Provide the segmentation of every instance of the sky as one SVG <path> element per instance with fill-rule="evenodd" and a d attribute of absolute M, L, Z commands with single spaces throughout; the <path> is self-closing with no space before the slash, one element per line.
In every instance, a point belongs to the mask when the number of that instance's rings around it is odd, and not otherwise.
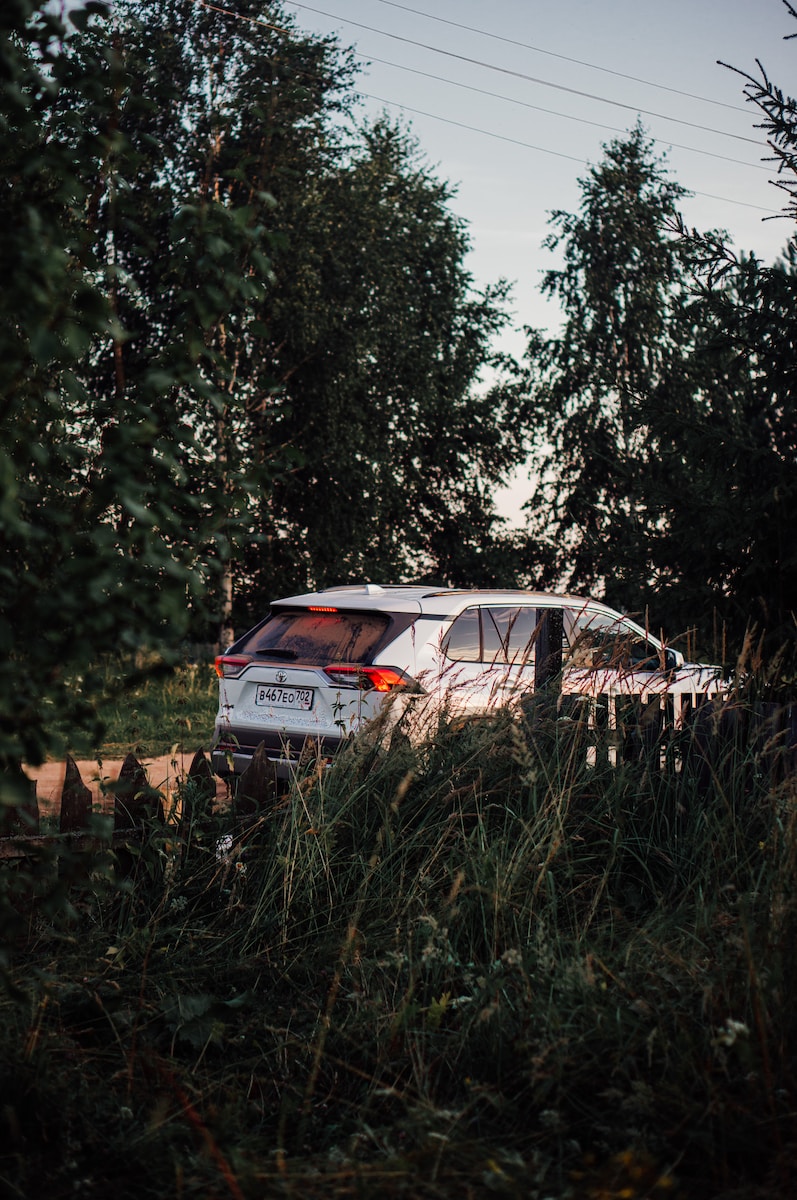
<path fill-rule="evenodd" d="M 522 355 L 524 324 L 556 330 L 559 311 L 539 294 L 541 275 L 557 261 L 543 246 L 552 210 L 576 211 L 580 200 L 578 180 L 602 158 L 602 146 L 625 133 L 640 119 L 678 182 L 695 194 L 681 205 L 687 223 L 702 230 L 725 229 L 737 251 L 753 251 L 767 262 L 776 259 L 791 232 L 790 222 L 778 216 L 784 200 L 775 187 L 756 108 L 744 99 L 741 71 L 758 76 L 757 58 L 780 89 L 794 95 L 793 75 L 797 61 L 797 23 L 781 0 L 474 0 L 316 0 L 311 4 L 282 0 L 303 30 L 336 36 L 342 45 L 354 47 L 361 69 L 362 117 L 387 112 L 409 124 L 435 174 L 457 189 L 450 207 L 467 222 L 472 248 L 466 263 L 478 287 L 505 277 L 513 283 L 514 329 L 502 338 L 501 348 Z M 501 511 L 513 518 L 529 487 L 520 480 L 498 498 Z"/>

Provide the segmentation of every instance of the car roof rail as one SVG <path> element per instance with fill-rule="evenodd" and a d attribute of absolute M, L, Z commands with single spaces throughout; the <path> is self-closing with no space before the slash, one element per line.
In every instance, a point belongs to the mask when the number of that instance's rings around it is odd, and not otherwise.
<path fill-rule="evenodd" d="M 320 589 L 318 594 L 332 592 L 342 592 L 380 595 L 397 591 L 422 591 L 426 587 L 433 589 L 425 594 L 430 596 L 445 595 L 458 591 L 465 591 L 469 589 L 452 589 L 440 588 L 436 585 L 412 583 L 388 584 L 381 585 L 376 583 L 366 582 L 360 584 L 332 585 Z"/>
<path fill-rule="evenodd" d="M 320 593 L 335 592 L 360 593 L 369 594 L 383 594 L 386 590 L 385 586 L 371 583 L 365 583 L 361 584 L 339 585 L 333 585 L 320 589 Z"/>

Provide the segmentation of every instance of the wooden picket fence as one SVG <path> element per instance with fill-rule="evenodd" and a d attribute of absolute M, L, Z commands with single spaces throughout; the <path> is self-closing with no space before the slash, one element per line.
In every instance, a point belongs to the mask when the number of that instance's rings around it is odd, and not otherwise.
<path fill-rule="evenodd" d="M 578 724 L 589 764 L 607 763 L 611 765 L 643 760 L 648 767 L 659 771 L 690 772 L 705 789 L 718 782 L 718 771 L 725 773 L 739 766 L 742 759 L 774 780 L 797 775 L 797 704 L 784 704 L 699 693 L 652 693 L 639 695 L 561 696 L 558 702 L 559 715 Z"/>
<path fill-rule="evenodd" d="M 649 770 L 687 772 L 701 791 L 717 788 L 741 766 L 774 783 L 797 777 L 797 704 L 741 701 L 702 694 L 654 694 L 637 696 L 619 695 L 550 697 L 548 704 L 532 705 L 529 712 L 533 732 L 536 711 L 548 721 L 555 710 L 557 726 L 581 747 L 589 766 L 643 762 Z M 198 749 L 179 790 L 179 803 L 164 809 L 164 793 L 150 784 L 145 768 L 131 753 L 124 761 L 117 780 L 107 785 L 113 799 L 113 843 L 133 841 L 155 822 L 174 828 L 178 837 L 196 822 L 211 817 L 216 800 L 216 780 L 205 752 Z M 6 811 L 0 829 L 0 860 L 23 857 L 36 846 L 67 837 L 71 845 L 96 843 L 92 830 L 93 798 L 73 759 L 67 756 L 65 776 L 57 814 L 58 832 L 43 834 L 34 783 L 28 803 Z M 274 767 L 262 742 L 247 768 L 227 794 L 232 820 L 245 824 L 277 806 L 281 794 Z"/>
<path fill-rule="evenodd" d="M 211 817 L 216 803 L 216 779 L 205 751 L 196 752 L 171 804 L 162 790 L 151 785 L 145 768 L 132 753 L 126 756 L 117 779 L 107 783 L 108 795 L 112 797 L 113 841 L 118 844 L 135 840 L 154 822 L 174 829 L 178 837 L 193 825 Z M 91 822 L 96 810 L 91 789 L 84 783 L 75 760 L 67 755 L 64 779 L 60 797 L 48 821 L 51 831 L 43 832 L 35 781 L 31 781 L 30 797 L 24 804 L 6 810 L 0 823 L 0 860 L 24 857 L 39 846 L 67 838 L 71 847 L 92 846 L 98 841 Z M 245 822 L 277 798 L 277 788 L 274 769 L 261 745 L 253 757 L 250 767 L 238 780 L 228 799 L 233 819 Z"/>

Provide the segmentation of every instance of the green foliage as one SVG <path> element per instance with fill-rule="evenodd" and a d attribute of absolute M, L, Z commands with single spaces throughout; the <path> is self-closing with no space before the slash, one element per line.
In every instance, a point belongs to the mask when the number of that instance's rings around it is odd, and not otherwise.
<path fill-rule="evenodd" d="M 639 125 L 627 138 L 607 145 L 604 159 L 581 181 L 582 201 L 578 214 L 554 213 L 547 247 L 562 250 L 564 266 L 545 275 L 544 291 L 559 300 L 566 316 L 562 335 L 550 339 L 532 331 L 527 355 L 535 429 L 535 467 L 542 484 L 529 506 L 535 539 L 532 547 L 549 579 L 564 577 L 567 586 L 597 591 L 605 587 L 612 602 L 633 608 L 653 570 L 648 543 L 656 527 L 655 501 L 651 500 L 649 482 L 657 472 L 658 445 L 648 435 L 647 399 L 654 387 L 669 374 L 671 358 L 678 355 L 684 330 L 675 318 L 683 298 L 686 256 L 682 244 L 665 227 L 674 217 L 684 189 L 669 179 L 663 162 L 653 157 L 651 143 Z"/>
<path fill-rule="evenodd" d="M 566 317 L 562 335 L 550 339 L 532 331 L 528 349 L 530 404 L 539 438 L 534 453 L 540 488 L 530 503 L 529 563 L 536 574 L 578 590 L 604 593 L 609 602 L 631 611 L 649 602 L 649 620 L 677 635 L 695 628 L 704 654 L 720 654 L 719 634 L 740 645 L 749 622 L 766 634 L 768 653 L 796 643 L 792 600 L 797 582 L 797 557 L 791 532 L 795 516 L 795 407 L 790 368 L 797 303 L 794 244 L 789 242 L 782 262 L 767 268 L 754 258 L 736 257 L 717 235 L 686 231 L 676 209 L 683 190 L 669 179 L 639 127 L 624 140 L 607 146 L 605 158 L 582 182 L 582 204 L 578 214 L 555 213 L 548 245 L 563 250 L 564 266 L 547 275 L 544 288 L 562 302 Z M 786 112 L 789 106 L 769 88 L 749 95 L 767 111 Z M 776 127 L 783 156 L 793 132 L 785 116 Z"/>
<path fill-rule="evenodd" d="M 52 745 L 61 721 L 96 743 L 101 731 L 95 703 L 103 681 L 90 665 L 113 653 L 132 654 L 145 645 L 174 652 L 201 600 L 208 572 L 225 559 L 232 519 L 250 482 L 230 469 L 212 484 L 196 466 L 209 458 L 198 413 L 226 412 L 232 405 L 224 347 L 214 343 L 208 331 L 234 319 L 267 286 L 266 234 L 243 207 L 200 195 L 192 207 L 178 205 L 162 180 L 161 150 L 153 163 L 127 128 L 127 108 L 161 112 L 162 92 L 143 100 L 134 50 L 110 39 L 103 5 L 90 5 L 70 36 L 51 12 L 30 5 L 2 13 L 2 220 L 10 235 L 2 243 L 3 290 L 0 325 L 0 472 L 3 482 L 0 522 L 1 767 L 8 782 L 23 760 L 38 764 Z M 164 267 L 153 232 L 157 225 L 173 245 L 158 284 L 179 314 L 166 331 L 158 308 L 145 302 L 146 263 Z M 81 692 L 69 685 L 77 672 L 83 676 Z"/>
<path fill-rule="evenodd" d="M 202 583 L 211 589 L 216 627 L 201 624 L 202 611 L 192 613 L 195 635 L 217 634 L 220 580 L 228 577 L 231 551 L 249 532 L 251 495 L 267 492 L 275 466 L 273 448 L 249 414 L 266 403 L 273 385 L 268 362 L 253 354 L 255 333 L 273 278 L 270 262 L 272 197 L 267 190 L 265 155 L 254 162 L 246 138 L 250 129 L 262 131 L 261 111 L 269 85 L 268 75 L 254 88 L 252 63 L 246 61 L 235 33 L 221 44 L 217 15 L 185 0 L 155 0 L 127 5 L 119 16 L 118 48 L 126 79 L 114 114 L 115 126 L 129 148 L 124 181 L 102 180 L 96 191 L 95 243 L 114 263 L 112 307 L 126 330 L 124 341 L 86 362 L 85 387 L 101 403 L 123 384 L 126 392 L 157 392 L 162 416 L 179 437 L 170 507 L 180 540 L 178 553 L 198 553 Z M 325 48 L 308 43 L 304 53 L 323 59 Z M 286 121 L 300 123 L 304 114 L 293 107 Z M 301 45 L 290 49 L 300 57 Z"/>
<path fill-rule="evenodd" d="M 790 757 L 757 737 L 753 709 L 740 697 L 734 710 L 738 736 L 715 738 L 707 727 L 678 743 L 641 746 L 612 767 L 586 721 L 537 709 L 456 728 L 443 723 L 429 743 L 414 747 L 394 732 L 353 743 L 327 770 L 313 764 L 255 818 L 202 814 L 176 834 L 153 826 L 128 862 L 121 891 L 106 867 L 72 885 L 69 908 L 43 909 L 30 893 L 15 900 L 24 916 L 13 944 L 9 981 L 18 991 L 3 1001 L 3 1080 L 0 1161 L 3 1178 L 30 1195 L 42 1188 L 129 1195 L 185 1195 L 328 1195 L 334 1186 L 352 1186 L 365 1196 L 426 1195 L 473 1194 L 719 1198 L 729 1177 L 753 1199 L 789 1197 L 797 1024 L 793 1012 L 797 824 Z"/>
<path fill-rule="evenodd" d="M 787 648 L 785 663 L 787 681 L 796 643 L 792 600 L 797 586 L 797 553 L 791 533 L 797 511 L 797 487 L 794 476 L 797 406 L 789 363 L 797 316 L 796 248 L 792 241 L 778 264 L 766 268 L 754 258 L 737 258 L 724 248 L 716 248 L 709 274 L 687 312 L 695 332 L 688 356 L 674 365 L 667 380 L 651 390 L 650 428 L 661 449 L 654 490 L 658 503 L 659 526 L 649 539 L 660 587 L 683 629 L 691 609 L 706 631 L 714 609 L 732 642 L 739 642 L 749 622 L 766 635 L 766 651 L 771 656 Z M 712 244 L 685 234 L 684 241 L 702 256 Z"/>
<path fill-rule="evenodd" d="M 476 387 L 480 371 L 490 360 L 489 341 L 505 322 L 503 285 L 475 295 L 463 262 L 469 245 L 462 222 L 449 212 L 450 188 L 436 180 L 408 135 L 383 119 L 364 131 L 349 153 L 314 171 L 281 205 L 277 213 L 286 241 L 273 258 L 278 279 L 264 352 L 276 364 L 281 384 L 272 412 L 274 439 L 295 447 L 301 456 L 296 469 L 281 476 L 260 508 L 259 536 L 246 559 L 246 572 L 261 596 L 365 578 L 383 580 L 428 577 L 457 583 L 492 582 L 488 551 L 500 533 L 490 495 L 492 488 L 524 454 L 523 430 L 512 398 Z M 504 584 L 512 580 L 511 565 L 504 564 Z"/>
<path fill-rule="evenodd" d="M 523 437 L 513 393 L 478 394 L 479 373 L 490 361 L 489 340 L 505 321 L 503 284 L 477 295 L 463 264 L 468 244 L 464 226 L 449 212 L 450 189 L 435 178 L 406 134 L 383 120 L 360 131 L 340 118 L 352 107 L 352 58 L 333 41 L 303 36 L 290 16 L 272 4 L 264 21 L 260 4 L 248 1 L 225 13 L 184 0 L 136 0 L 119 14 L 129 77 L 118 123 L 138 153 L 134 181 L 101 202 L 103 243 L 126 205 L 132 224 L 112 235 L 121 274 L 116 303 L 130 334 L 121 352 L 126 379 L 161 377 L 176 344 L 197 335 L 206 390 L 217 383 L 221 394 L 213 405 L 177 386 L 170 394 L 200 446 L 184 456 L 181 494 L 211 511 L 237 486 L 237 524 L 225 526 L 224 579 L 212 580 L 224 625 L 249 623 L 274 594 L 341 580 L 429 575 L 464 582 L 512 572 L 493 550 L 503 544 L 489 490 L 524 453 Z M 92 366 L 89 387 L 111 388 L 119 364 L 110 356 Z M 213 306 L 228 300 L 222 317 Z"/>

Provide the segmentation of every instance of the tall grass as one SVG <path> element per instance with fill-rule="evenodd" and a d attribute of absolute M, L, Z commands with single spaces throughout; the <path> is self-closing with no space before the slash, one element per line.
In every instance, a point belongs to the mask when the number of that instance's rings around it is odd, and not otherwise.
<path fill-rule="evenodd" d="M 211 661 L 189 662 L 172 668 L 158 659 L 142 656 L 136 664 L 124 659 L 102 661 L 91 668 L 93 693 L 100 696 L 97 705 L 100 721 L 90 720 L 84 729 L 62 730 L 63 748 L 79 757 L 92 757 L 99 754 L 106 758 L 123 757 L 129 752 L 144 757 L 153 757 L 184 750 L 192 752 L 199 746 L 210 747 L 218 698 L 218 681 Z M 83 680 L 74 680 L 75 690 L 80 690 Z"/>
<path fill-rule="evenodd" d="M 176 839 L 153 830 L 118 878 L 110 850 L 69 889 L 69 907 L 31 908 L 11 950 L 10 981 L 18 991 L 3 1004 L 0 1176 L 19 1194 L 35 1194 L 45 1179 L 51 1195 L 222 1196 L 363 1196 L 760 1197 L 791 1197 L 795 1104 L 795 778 L 789 762 L 742 735 L 680 748 L 677 771 L 643 748 L 618 766 L 586 753 L 586 726 L 536 711 L 523 720 L 502 712 L 460 729 L 445 723 L 417 748 L 395 730 L 353 743 L 328 770 L 312 762 L 284 795 L 252 818 L 207 814 Z"/>

